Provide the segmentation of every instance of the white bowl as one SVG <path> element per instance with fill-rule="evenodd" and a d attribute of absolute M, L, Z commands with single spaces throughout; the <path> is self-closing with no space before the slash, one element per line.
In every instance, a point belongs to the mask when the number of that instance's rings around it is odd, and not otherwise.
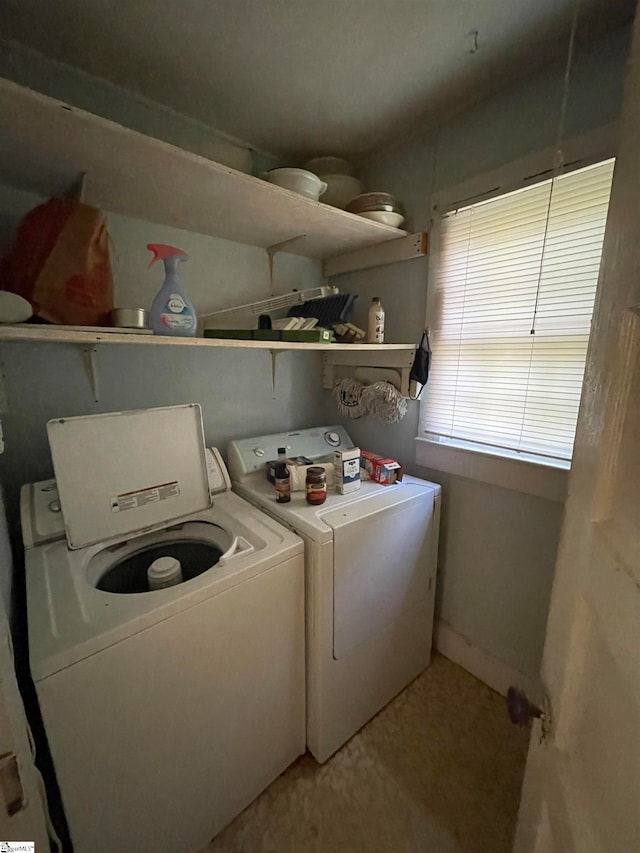
<path fill-rule="evenodd" d="M 323 178 L 327 185 L 327 189 L 322 199 L 323 203 L 343 209 L 354 198 L 362 193 L 363 189 L 362 183 L 356 178 L 348 175 L 340 174 L 332 174 L 330 175 L 324 175 Z"/>
<path fill-rule="evenodd" d="M 294 168 L 279 168 L 267 172 L 264 176 L 266 180 L 274 184 L 298 193 L 306 197 L 317 201 L 320 196 L 324 194 L 327 188 L 327 184 L 311 172 L 302 169 Z"/>
<path fill-rule="evenodd" d="M 323 178 L 327 175 L 333 175 L 337 174 L 344 175 L 353 176 L 355 170 L 353 165 L 350 162 L 338 157 L 327 156 L 315 158 L 305 163 L 304 168 Z"/>
<path fill-rule="evenodd" d="M 399 213 L 388 211 L 364 211 L 357 214 L 362 217 L 387 225 L 398 228 L 401 226 L 404 221 L 404 217 Z"/>
<path fill-rule="evenodd" d="M 0 323 L 16 324 L 24 322 L 30 318 L 33 314 L 33 310 L 31 304 L 25 299 L 17 294 L 7 291 L 0 291 Z"/>

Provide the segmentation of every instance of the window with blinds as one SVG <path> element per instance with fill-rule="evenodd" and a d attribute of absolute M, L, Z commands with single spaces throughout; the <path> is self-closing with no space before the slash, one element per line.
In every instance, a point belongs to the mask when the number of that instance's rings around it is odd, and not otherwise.
<path fill-rule="evenodd" d="M 472 442 L 489 451 L 494 448 L 565 460 L 571 458 L 614 165 L 613 159 L 522 189 L 448 213 L 442 218 L 439 261 L 436 281 L 435 320 L 431 325 L 432 366 L 421 414 L 424 437 L 442 441 Z"/>

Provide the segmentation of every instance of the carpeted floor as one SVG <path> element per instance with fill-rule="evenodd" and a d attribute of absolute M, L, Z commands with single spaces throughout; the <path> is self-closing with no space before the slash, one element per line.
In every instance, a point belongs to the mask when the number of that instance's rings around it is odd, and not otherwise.
<path fill-rule="evenodd" d="M 507 853 L 511 850 L 529 734 L 508 722 L 504 699 L 447 659 L 435 654 L 432 666 L 381 712 L 324 765 L 319 765 L 307 754 L 297 761 L 205 848 L 207 853 Z"/>

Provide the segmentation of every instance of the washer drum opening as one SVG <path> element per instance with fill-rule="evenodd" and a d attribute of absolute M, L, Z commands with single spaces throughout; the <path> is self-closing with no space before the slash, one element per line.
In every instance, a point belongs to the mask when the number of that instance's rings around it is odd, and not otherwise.
<path fill-rule="evenodd" d="M 155 592 L 149 590 L 147 570 L 156 559 L 167 556 L 173 557 L 181 563 L 183 583 L 192 580 L 215 566 L 224 552 L 209 542 L 180 538 L 150 545 L 125 557 L 102 574 L 95 586 L 101 591 L 118 594 L 135 594 Z"/>

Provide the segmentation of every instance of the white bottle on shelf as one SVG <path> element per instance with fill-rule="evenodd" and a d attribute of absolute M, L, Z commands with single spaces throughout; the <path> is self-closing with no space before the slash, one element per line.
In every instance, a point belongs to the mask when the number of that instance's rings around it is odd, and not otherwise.
<path fill-rule="evenodd" d="M 368 314 L 368 327 L 367 342 L 379 344 L 384 343 L 384 335 L 385 313 L 380 301 L 380 297 L 373 297 L 371 305 Z"/>

